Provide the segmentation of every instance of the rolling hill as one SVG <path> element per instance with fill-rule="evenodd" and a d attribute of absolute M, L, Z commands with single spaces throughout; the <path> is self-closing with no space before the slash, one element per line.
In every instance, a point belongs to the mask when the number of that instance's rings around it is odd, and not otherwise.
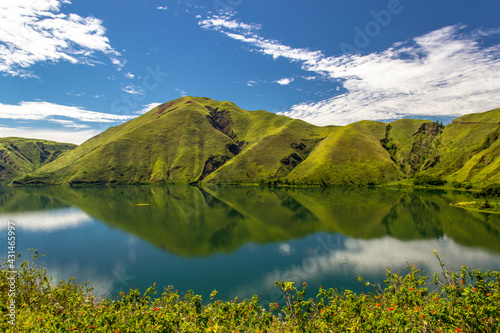
<path fill-rule="evenodd" d="M 54 160 L 63 153 L 71 150 L 78 146 L 73 144 L 61 143 L 43 140 L 7 137 L 9 138 L 0 138 L 0 182 L 10 182 L 15 178 L 34 171 L 44 165 Z"/>
<path fill-rule="evenodd" d="M 342 186 L 382 184 L 412 177 L 419 173 L 442 177 L 449 181 L 470 182 L 480 187 L 488 180 L 498 177 L 496 156 L 500 150 L 499 135 L 500 109 L 461 117 L 445 127 L 435 122 L 424 120 L 401 119 L 388 124 L 374 121 L 363 121 L 344 126 L 332 126 L 318 127 L 299 120 L 264 111 L 245 111 L 229 101 L 219 102 L 208 98 L 186 96 L 161 105 L 126 123 L 109 129 L 49 163 L 43 165 L 35 171 L 15 180 L 14 184 L 137 184 L 160 183 L 221 184 L 276 184 L 330 186 Z"/>

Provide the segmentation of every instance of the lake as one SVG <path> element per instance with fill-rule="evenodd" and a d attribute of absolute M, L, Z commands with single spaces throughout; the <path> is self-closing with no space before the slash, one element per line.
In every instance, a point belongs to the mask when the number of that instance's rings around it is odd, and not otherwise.
<path fill-rule="evenodd" d="M 28 257 L 27 249 L 34 248 L 47 255 L 38 261 L 56 281 L 74 276 L 78 283 L 89 279 L 94 286 L 96 296 L 114 298 L 120 291 L 135 288 L 145 289 L 156 281 L 160 291 L 170 284 L 182 294 L 191 289 L 208 301 L 211 290 L 218 289 L 217 299 L 249 298 L 256 292 L 264 305 L 281 301 L 281 295 L 274 285 L 275 280 L 291 280 L 300 285 L 307 281 L 313 298 L 319 285 L 340 290 L 371 291 L 358 281 L 358 275 L 374 283 L 384 281 L 387 266 L 394 272 L 403 271 L 406 263 L 415 264 L 430 274 L 441 269 L 432 252 L 435 248 L 450 267 L 457 269 L 462 265 L 481 269 L 500 270 L 500 216 L 468 211 L 450 206 L 451 202 L 470 200 L 466 194 L 456 191 L 365 188 L 292 188 L 164 186 L 63 187 L 51 186 L 23 188 L 0 187 L 0 221 L 4 236 L 0 240 L 1 257 L 7 257 L 7 221 L 16 223 L 17 251 Z"/>

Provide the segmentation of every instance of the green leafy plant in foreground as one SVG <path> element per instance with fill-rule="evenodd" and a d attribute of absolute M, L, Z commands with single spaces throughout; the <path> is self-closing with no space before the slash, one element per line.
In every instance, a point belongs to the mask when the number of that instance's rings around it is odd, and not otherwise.
<path fill-rule="evenodd" d="M 1 272 L 0 289 L 0 330 L 4 332 L 347 332 L 498 332 L 500 325 L 500 272 L 473 270 L 464 266 L 457 272 L 450 271 L 436 253 L 443 271 L 434 275 L 431 284 L 416 266 L 407 265 L 407 274 L 396 274 L 387 269 L 387 278 L 384 286 L 374 286 L 373 292 L 358 294 L 348 290 L 340 293 L 333 289 L 325 289 L 320 286 L 317 295 L 311 298 L 307 297 L 307 282 L 298 289 L 293 282 L 275 282 L 283 294 L 283 305 L 273 303 L 263 306 L 256 295 L 250 299 L 227 301 L 214 300 L 218 291 L 212 291 L 209 304 L 203 304 L 202 298 L 191 291 L 182 295 L 168 287 L 159 296 L 154 285 L 141 294 L 139 290 L 131 289 L 126 293 L 122 293 L 114 300 L 97 300 L 92 293 L 92 288 L 88 283 L 76 284 L 72 279 L 53 284 L 45 269 L 34 265 L 38 255 L 36 251 L 31 260 L 23 262 L 17 272 L 15 304 L 16 308 L 15 327 L 9 323 L 8 297 L 9 283 L 6 278 L 11 274 L 7 269 L 8 261 Z"/>

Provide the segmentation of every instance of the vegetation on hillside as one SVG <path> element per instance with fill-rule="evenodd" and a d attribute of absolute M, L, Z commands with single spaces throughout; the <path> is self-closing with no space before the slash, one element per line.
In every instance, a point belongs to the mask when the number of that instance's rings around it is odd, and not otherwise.
<path fill-rule="evenodd" d="M 443 269 L 440 275 L 435 273 L 431 282 L 417 267 L 408 265 L 406 273 L 396 274 L 387 269 L 387 278 L 382 285 L 374 286 L 373 293 L 359 294 L 347 290 L 343 292 L 320 286 L 317 292 L 308 292 L 307 281 L 300 282 L 298 287 L 292 282 L 276 281 L 276 286 L 282 291 L 283 299 L 278 303 L 260 304 L 257 294 L 252 299 L 227 301 L 216 300 L 217 290 L 212 291 L 209 303 L 204 303 L 201 297 L 192 292 L 180 294 L 169 286 L 158 295 L 155 284 L 142 293 L 136 289 L 123 292 L 114 299 L 97 300 L 93 295 L 91 283 L 76 284 L 71 280 L 54 283 L 43 268 L 36 266 L 35 261 L 38 256 L 36 252 L 32 260 L 23 262 L 17 272 L 13 272 L 6 260 L 0 274 L 0 307 L 1 311 L 0 328 L 3 332 L 222 332 L 339 332 L 354 331 L 377 332 L 427 331 L 432 332 L 497 332 L 500 322 L 500 272 L 473 270 L 463 266 L 458 273 L 450 271 L 437 255 Z M 372 285 L 358 278 L 368 286 Z"/>
<path fill-rule="evenodd" d="M 77 146 L 73 144 L 61 143 L 44 140 L 9 137 L 7 138 L 0 138 L 0 182 L 10 182 L 15 178 L 34 171 L 44 165 L 56 159 L 63 153 L 73 149 Z"/>

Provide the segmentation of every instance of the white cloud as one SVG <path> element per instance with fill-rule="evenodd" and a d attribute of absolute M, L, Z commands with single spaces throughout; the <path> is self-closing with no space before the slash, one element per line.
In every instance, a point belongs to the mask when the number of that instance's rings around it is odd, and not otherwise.
<path fill-rule="evenodd" d="M 144 94 L 144 91 L 142 89 L 142 88 L 131 85 L 129 85 L 122 89 L 125 93 L 136 95 L 140 95 Z"/>
<path fill-rule="evenodd" d="M 251 80 L 247 82 L 247 85 L 251 87 L 258 84 L 258 82 Z"/>
<path fill-rule="evenodd" d="M 175 91 L 177 91 L 182 97 L 187 96 L 187 92 L 182 89 L 176 88 Z"/>
<path fill-rule="evenodd" d="M 92 129 L 79 131 L 69 130 L 36 129 L 32 128 L 20 127 L 15 128 L 3 127 L 0 126 L 0 137 L 20 137 L 36 139 L 49 140 L 59 142 L 72 143 L 76 144 L 80 144 L 84 142 L 90 138 L 100 133 L 102 131 Z"/>
<path fill-rule="evenodd" d="M 162 6 L 158 6 L 157 9 L 160 10 L 166 10 L 169 8 L 167 6 L 163 6 L 162 8 Z"/>
<path fill-rule="evenodd" d="M 277 41 L 264 38 L 256 34 L 252 25 L 246 25 L 225 16 L 216 16 L 198 23 L 205 29 L 218 31 L 233 39 L 252 45 L 259 52 L 276 58 L 281 57 L 300 64 L 301 68 L 341 84 L 348 91 L 318 102 L 296 104 L 289 111 L 280 113 L 295 118 L 299 118 L 317 125 L 343 125 L 364 119 L 377 120 L 399 119 L 405 116 L 459 116 L 464 114 L 489 110 L 500 106 L 498 98 L 500 91 L 500 45 L 485 46 L 483 42 L 488 37 L 500 35 L 500 29 L 470 31 L 467 27 L 460 25 L 446 27 L 404 42 L 395 43 L 392 47 L 380 52 L 368 54 L 348 54 L 327 57 L 322 52 L 301 48 L 293 48 Z"/>
<path fill-rule="evenodd" d="M 294 78 L 285 78 L 275 81 L 277 83 L 281 85 L 287 85 L 294 81 Z"/>
<path fill-rule="evenodd" d="M 112 64 L 116 66 L 119 71 L 124 67 L 127 62 L 126 60 L 121 60 L 117 58 L 113 57 L 111 60 Z"/>
<path fill-rule="evenodd" d="M 135 77 L 135 75 L 129 72 L 125 74 L 125 77 L 129 79 L 134 79 Z"/>
<path fill-rule="evenodd" d="M 60 117 L 69 118 L 84 122 L 102 122 L 106 123 L 111 122 L 123 122 L 134 118 L 134 116 L 103 113 L 93 111 L 89 111 L 78 107 L 62 105 L 46 102 L 23 102 L 18 105 L 10 105 L 0 103 L 0 119 L 27 120 L 43 120 L 61 123 L 59 119 L 53 117 Z"/>
<path fill-rule="evenodd" d="M 137 114 L 143 114 L 160 105 L 164 103 L 153 102 L 143 106 L 143 109 L 140 110 L 135 112 Z"/>
<path fill-rule="evenodd" d="M 79 128 L 81 129 L 86 128 L 90 128 L 90 126 L 82 124 L 77 124 L 73 121 L 71 120 L 55 119 L 51 119 L 50 121 L 55 123 L 60 124 L 64 127 L 71 128 Z"/>
<path fill-rule="evenodd" d="M 108 39 L 105 35 L 105 29 L 100 20 L 93 17 L 84 17 L 74 14 L 61 14 L 61 5 L 72 3 L 67 0 L 1 0 L 0 5 L 0 71 L 14 76 L 35 76 L 26 69 L 36 63 L 50 61 L 54 62 L 65 61 L 77 64 L 91 64 L 90 58 L 96 52 L 101 52 L 111 57 L 111 61 L 120 68 L 125 63 L 117 58 L 120 54 L 111 47 Z"/>
<path fill-rule="evenodd" d="M 203 28 L 209 30 L 216 30 L 220 31 L 224 28 L 235 30 L 240 30 L 244 32 L 244 33 L 248 33 L 254 30 L 257 30 L 261 28 L 261 26 L 256 24 L 248 24 L 236 21 L 231 18 L 235 15 L 231 13 L 226 15 L 215 15 L 206 19 L 199 21 L 199 25 Z"/>

